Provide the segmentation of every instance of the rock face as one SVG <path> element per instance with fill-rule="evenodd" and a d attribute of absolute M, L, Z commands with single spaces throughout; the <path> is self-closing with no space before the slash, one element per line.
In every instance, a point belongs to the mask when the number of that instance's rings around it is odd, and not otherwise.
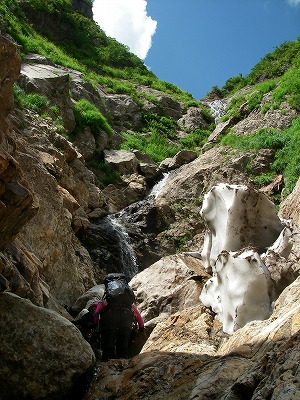
<path fill-rule="evenodd" d="M 139 309 L 148 325 L 152 326 L 162 319 L 178 311 L 198 303 L 198 298 L 202 288 L 201 281 L 209 276 L 204 270 L 201 261 L 189 255 L 173 255 L 162 259 L 138 274 L 131 280 L 130 284 L 135 292 L 137 302 Z"/>
<path fill-rule="evenodd" d="M 200 109 L 196 107 L 190 107 L 187 111 L 187 113 L 181 118 L 178 121 L 179 126 L 183 129 L 187 129 L 187 130 L 192 132 L 196 130 L 197 129 L 207 129 L 209 124 L 207 122 L 204 118 L 201 109 Z"/>
<path fill-rule="evenodd" d="M 251 322 L 230 336 L 220 334 L 211 315 L 207 315 L 200 306 L 188 308 L 183 312 L 176 313 L 163 323 L 157 325 L 141 353 L 130 361 L 111 362 L 98 366 L 98 374 L 84 400 L 96 400 L 101 396 L 122 399 L 136 398 L 151 399 L 195 399 L 208 400 L 214 398 L 223 400 L 230 399 L 237 400 L 247 398 L 255 400 L 268 398 L 285 399 L 296 399 L 299 395 L 299 369 L 298 365 L 300 308 L 299 303 L 300 286 L 299 277 L 295 282 L 285 289 L 275 303 L 274 312 L 268 320 Z"/>
<path fill-rule="evenodd" d="M 204 283 L 207 278 L 201 261 L 195 257 L 201 257 L 196 252 L 192 255 L 172 257 L 160 261 L 134 277 L 131 283 L 136 291 L 138 304 L 146 320 L 151 319 L 145 324 L 155 326 L 140 354 L 129 361 L 109 362 L 105 366 L 98 364 L 98 374 L 84 400 L 95 400 L 101 396 L 122 399 L 136 398 L 151 399 L 223 399 L 260 399 L 264 398 L 295 399 L 299 396 L 299 378 L 298 365 L 300 314 L 299 298 L 300 292 L 299 277 L 284 289 L 272 306 L 271 316 L 266 320 L 248 322 L 244 327 L 229 335 L 223 333 L 220 323 L 211 312 L 200 304 L 180 303 L 180 299 L 187 299 L 185 277 L 181 282 L 180 273 L 189 265 L 193 277 Z M 289 209 L 291 216 L 298 207 L 300 201 L 293 195 L 285 205 L 285 213 Z M 291 254 L 285 264 L 297 268 L 297 259 Z M 261 287 L 254 294 L 256 301 L 263 288 Z M 243 289 L 240 285 L 236 285 L 236 292 Z M 163 274 L 169 270 L 167 277 L 163 279 Z M 197 263 L 188 264 L 194 258 Z M 165 295 L 170 299 L 165 302 Z M 218 211 L 210 215 L 218 215 Z M 277 216 L 273 214 L 276 222 Z"/>
<path fill-rule="evenodd" d="M 152 334 L 154 339 L 141 354 L 129 362 L 111 363 L 99 367 L 99 375 L 85 399 L 92 400 L 101 394 L 107 396 L 115 396 L 119 399 L 137 398 L 154 399 L 194 398 L 199 399 L 237 399 L 246 398 L 257 399 L 261 398 L 296 399 L 299 394 L 299 375 L 297 369 L 299 346 L 299 279 L 283 292 L 276 303 L 274 312 L 269 320 L 252 322 L 226 340 L 217 335 L 207 336 L 208 329 L 196 342 L 190 353 L 187 347 L 169 347 L 177 340 L 183 342 L 185 338 L 191 346 L 194 328 L 198 334 L 205 325 L 204 320 L 200 325 L 194 311 L 187 309 L 188 317 L 181 313 L 172 317 L 168 325 L 158 326 Z M 164 350 L 159 348 L 162 342 L 170 346 Z M 204 346 L 198 355 L 194 350 L 198 347 Z M 207 316 L 206 324 L 211 325 Z"/>
<path fill-rule="evenodd" d="M 38 201 L 25 178 L 17 161 L 9 152 L 15 145 L 5 136 L 10 134 L 10 127 L 7 121 L 8 114 L 12 111 L 13 105 L 12 84 L 19 74 L 20 66 L 20 60 L 16 51 L 16 46 L 3 36 L 0 36 L 0 80 L 2 83 L 0 89 L 0 178 L 1 182 L 0 187 L 0 231 L 1 235 L 0 244 L 0 250 L 3 250 L 16 236 L 22 228 L 38 211 Z M 2 258 L 0 273 L 5 275 L 6 263 Z M 9 275 L 5 276 L 1 275 L 5 281 L 10 282 Z"/>
<path fill-rule="evenodd" d="M 19 74 L 20 68 L 20 59 L 17 54 L 15 45 L 5 37 L 1 35 L 0 40 L 1 47 L 0 48 L 1 53 L 0 64 L 0 75 L 1 79 L 0 98 L 1 105 L 0 114 L 1 134 L 0 139 L 0 143 L 2 143 L 4 138 L 4 134 L 7 132 L 8 126 L 6 119 L 9 113 L 13 110 L 14 101 L 12 91 L 12 84 L 17 78 Z"/>
<path fill-rule="evenodd" d="M 22 63 L 21 73 L 18 81 L 22 88 L 27 92 L 39 93 L 45 96 L 60 109 L 66 131 L 69 132 L 73 131 L 75 127 L 75 120 L 72 108 L 73 106 L 69 94 L 70 87 L 69 84 L 69 72 L 63 69 L 52 65 L 35 63 L 33 64 L 27 60 L 27 63 Z"/>
<path fill-rule="evenodd" d="M 80 332 L 67 320 L 54 312 L 34 305 L 29 301 L 9 293 L 1 293 L 1 299 L 0 303 L 1 315 L 0 327 L 1 331 L 0 384 L 2 400 L 7 400 L 31 398 L 36 399 L 63 399 L 67 397 L 77 378 L 93 365 L 95 355 L 90 346 L 83 338 Z"/>
<path fill-rule="evenodd" d="M 89 101 L 110 121 L 112 137 L 100 130 L 96 140 L 88 126 L 81 130 L 73 143 L 63 137 L 51 117 L 43 117 L 29 109 L 13 108 L 12 84 L 18 77 L 20 62 L 15 45 L 0 35 L 0 182 L 0 327 L 2 342 L 0 352 L 0 393 L 3 398 L 65 400 L 74 396 L 74 384 L 95 362 L 94 354 L 77 329 L 69 321 L 77 312 L 102 296 L 101 279 L 105 273 L 124 269 L 124 244 L 106 236 L 109 230 L 107 220 L 114 218 L 126 228 L 125 237 L 132 239 L 125 257 L 132 263 L 129 271 L 139 307 L 146 321 L 145 336 L 139 337 L 139 346 L 146 341 L 140 354 L 131 360 L 112 360 L 104 365 L 98 362 L 86 400 L 105 398 L 130 399 L 273 399 L 299 398 L 299 278 L 295 279 L 299 274 L 299 184 L 283 204 L 279 216 L 292 220 L 294 246 L 291 254 L 289 229 L 282 230 L 282 223 L 264 196 L 259 193 L 243 196 L 237 191 L 225 196 L 215 191 L 210 204 L 204 202 L 205 213 L 199 214 L 205 194 L 218 183 L 252 186 L 248 172 L 250 164 L 254 176 L 267 172 L 275 157 L 272 150 L 264 149 L 255 153 L 216 146 L 211 148 L 213 142 L 230 128 L 238 134 L 245 134 L 261 126 L 286 127 L 297 113 L 286 106 L 284 119 L 275 109 L 263 115 L 260 111 L 248 112 L 246 103 L 238 118 L 218 126 L 200 156 L 190 151 L 184 151 L 158 165 L 140 152 L 119 151 L 122 130 L 140 130 L 145 112 L 173 118 L 177 131 L 177 140 L 189 130 L 206 129 L 207 123 L 198 107 L 187 107 L 167 94 L 139 85 L 136 90 L 146 96 L 144 102 L 125 94 L 109 94 L 101 87 L 86 82 L 80 72 L 55 65 L 49 58 L 32 54 L 25 57 L 18 83 L 26 90 L 45 95 L 59 110 L 66 132 L 74 132 L 73 102 L 83 98 Z M 106 159 L 106 170 L 119 171 L 120 181 L 103 188 L 99 181 L 105 174 L 98 166 Z M 28 3 L 22 2 L 23 9 L 30 14 L 31 22 L 45 28 L 49 22 L 43 10 L 37 15 Z M 199 296 L 215 277 L 218 284 L 208 302 L 200 303 Z M 74 8 L 89 17 L 90 2 L 72 1 Z M 52 35 L 58 40 L 68 40 L 69 34 L 63 25 Z M 151 194 L 150 189 L 165 169 L 172 170 Z M 248 310 L 259 301 L 262 313 Z M 212 235 L 204 242 L 204 232 L 208 225 Z M 218 286 L 230 279 L 230 290 Z M 52 13 L 51 26 L 57 20 L 59 13 Z M 127 157 L 116 161 L 112 156 L 117 153 Z M 102 249 L 99 245 L 99 232 L 103 236 Z M 251 212 L 244 212 L 249 201 Z M 233 321 L 226 325 L 226 318 Z"/>

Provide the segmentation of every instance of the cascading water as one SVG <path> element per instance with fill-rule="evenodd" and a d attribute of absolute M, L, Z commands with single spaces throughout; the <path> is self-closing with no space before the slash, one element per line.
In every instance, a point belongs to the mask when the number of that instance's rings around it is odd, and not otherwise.
<path fill-rule="evenodd" d="M 151 224 L 156 224 L 156 209 L 154 205 L 154 201 L 159 194 L 167 179 L 169 174 L 164 174 L 163 178 L 153 187 L 146 199 L 128 206 L 120 212 L 100 219 L 94 220 L 89 229 L 89 235 L 84 241 L 87 248 L 93 260 L 96 271 L 97 270 L 109 272 L 123 272 L 130 278 L 139 272 L 141 261 L 141 251 L 139 251 L 139 262 L 131 242 L 131 237 L 138 248 L 145 250 L 147 247 L 147 263 L 151 264 L 160 258 L 155 249 L 152 249 L 151 238 L 146 237 L 150 232 L 152 228 Z M 154 232 L 157 226 L 153 226 Z"/>
<path fill-rule="evenodd" d="M 160 193 L 166 182 L 169 176 L 169 173 L 163 173 L 163 177 L 159 182 L 154 185 L 148 196 L 148 199 L 156 199 Z"/>
<path fill-rule="evenodd" d="M 218 99 L 220 100 L 216 100 L 206 103 L 207 105 L 210 109 L 212 115 L 215 119 L 215 121 L 217 124 L 219 120 L 224 114 L 225 108 L 227 107 L 228 103 L 228 101 L 224 99 Z"/>
<path fill-rule="evenodd" d="M 119 248 L 120 261 L 123 265 L 124 273 L 131 278 L 138 272 L 138 268 L 136 256 L 132 246 L 130 240 L 129 236 L 124 227 L 120 223 L 114 215 L 106 217 L 112 231 L 113 231 L 113 235 L 116 239 L 119 244 L 120 250 Z"/>
<path fill-rule="evenodd" d="M 110 215 L 103 218 L 92 223 L 90 227 L 88 239 L 86 244 L 89 250 L 89 252 L 94 262 L 95 267 L 108 272 L 122 272 L 130 278 L 132 278 L 138 271 L 138 267 L 135 253 L 130 243 L 130 239 L 123 226 L 119 222 L 114 215 Z"/>

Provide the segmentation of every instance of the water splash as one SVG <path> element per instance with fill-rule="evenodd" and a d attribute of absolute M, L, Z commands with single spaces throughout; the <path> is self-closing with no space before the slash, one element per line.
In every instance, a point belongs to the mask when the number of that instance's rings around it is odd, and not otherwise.
<path fill-rule="evenodd" d="M 130 240 L 129 236 L 121 222 L 115 215 L 111 215 L 106 217 L 108 231 L 110 231 L 111 239 L 116 241 L 119 246 L 119 250 L 118 254 L 120 262 L 123 267 L 123 271 L 127 276 L 131 278 L 138 273 L 138 268 L 136 256 L 132 246 Z"/>
<path fill-rule="evenodd" d="M 171 173 L 163 173 L 163 177 L 159 182 L 154 185 L 148 196 L 148 199 L 156 199 L 159 195 L 163 188 L 170 174 Z"/>
<path fill-rule="evenodd" d="M 224 99 L 218 99 L 220 100 L 215 100 L 211 102 L 207 103 L 207 105 L 210 109 L 212 115 L 215 119 L 216 124 L 224 114 L 225 108 L 227 107 L 228 103 L 228 101 Z"/>
<path fill-rule="evenodd" d="M 126 274 L 131 279 L 138 271 L 138 265 L 134 250 L 131 245 L 129 236 L 120 221 L 113 215 L 111 215 L 94 221 L 90 226 L 88 236 L 85 244 L 93 260 L 96 271 L 100 268 L 100 271 L 115 272 L 121 272 Z"/>

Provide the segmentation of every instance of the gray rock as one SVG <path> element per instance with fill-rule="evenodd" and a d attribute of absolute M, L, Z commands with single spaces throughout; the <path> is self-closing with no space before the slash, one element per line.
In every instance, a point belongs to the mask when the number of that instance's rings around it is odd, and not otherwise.
<path fill-rule="evenodd" d="M 173 170 L 196 159 L 197 157 L 197 153 L 191 150 L 183 150 L 179 152 L 172 158 L 168 158 L 162 161 L 160 165 L 160 168 L 164 170 Z"/>
<path fill-rule="evenodd" d="M 133 152 L 138 160 L 145 163 L 151 164 L 155 164 L 154 160 L 147 154 L 141 151 L 137 150 L 133 150 Z"/>
<path fill-rule="evenodd" d="M 57 105 L 60 110 L 63 120 L 65 129 L 70 133 L 75 127 L 75 118 L 73 112 L 73 105 L 69 96 L 69 71 L 52 65 L 40 64 L 23 63 L 21 67 L 21 72 L 18 81 L 19 85 L 27 92 L 34 92 L 46 96 L 48 100 Z"/>
<path fill-rule="evenodd" d="M 142 161 L 139 165 L 140 170 L 142 175 L 145 176 L 146 181 L 151 182 L 152 182 L 158 179 L 162 176 L 162 174 L 161 170 L 157 164 L 142 163 Z"/>
<path fill-rule="evenodd" d="M 0 322 L 1 338 L 0 361 L 0 375 L 1 399 L 6 400 L 21 399 L 25 398 L 55 400 L 64 399 L 76 381 L 76 379 L 91 367 L 95 360 L 95 356 L 90 346 L 83 338 L 79 330 L 70 322 L 56 313 L 34 305 L 30 302 L 10 293 L 1 293 L 0 309 L 1 317 Z"/>
<path fill-rule="evenodd" d="M 209 125 L 205 119 L 204 120 L 203 114 L 201 108 L 195 107 L 190 107 L 185 115 L 177 121 L 178 124 L 180 128 L 187 130 L 191 132 L 192 132 L 197 129 L 207 129 Z"/>
<path fill-rule="evenodd" d="M 88 306 L 94 302 L 96 302 L 100 301 L 103 296 L 105 288 L 103 283 L 98 285 L 94 286 L 81 296 L 79 297 L 71 308 L 71 309 L 74 313 L 78 313 L 84 308 L 88 308 Z"/>
<path fill-rule="evenodd" d="M 138 163 L 137 160 L 136 156 L 132 152 L 125 150 L 106 150 L 104 151 L 104 155 L 105 163 L 107 164 L 112 168 L 117 170 L 122 174 L 128 174 L 137 172 Z"/>
<path fill-rule="evenodd" d="M 115 124 L 122 128 L 122 127 L 130 125 L 131 129 L 138 129 L 141 125 L 141 120 L 142 116 L 141 111 L 139 107 L 133 100 L 129 95 L 113 94 L 115 95 L 110 95 L 106 96 L 105 101 L 106 106 L 109 113 Z"/>

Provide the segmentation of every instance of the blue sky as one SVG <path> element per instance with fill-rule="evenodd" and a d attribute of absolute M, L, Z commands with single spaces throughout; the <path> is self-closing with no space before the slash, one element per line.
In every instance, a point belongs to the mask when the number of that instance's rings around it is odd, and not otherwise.
<path fill-rule="evenodd" d="M 95 0 L 93 10 L 95 19 L 108 35 L 127 45 L 131 51 L 138 55 L 153 72 L 161 79 L 172 83 L 189 92 L 197 99 L 202 98 L 215 85 L 222 87 L 228 78 L 240 74 L 247 75 L 259 60 L 285 41 L 294 40 L 300 36 L 300 0 Z"/>

